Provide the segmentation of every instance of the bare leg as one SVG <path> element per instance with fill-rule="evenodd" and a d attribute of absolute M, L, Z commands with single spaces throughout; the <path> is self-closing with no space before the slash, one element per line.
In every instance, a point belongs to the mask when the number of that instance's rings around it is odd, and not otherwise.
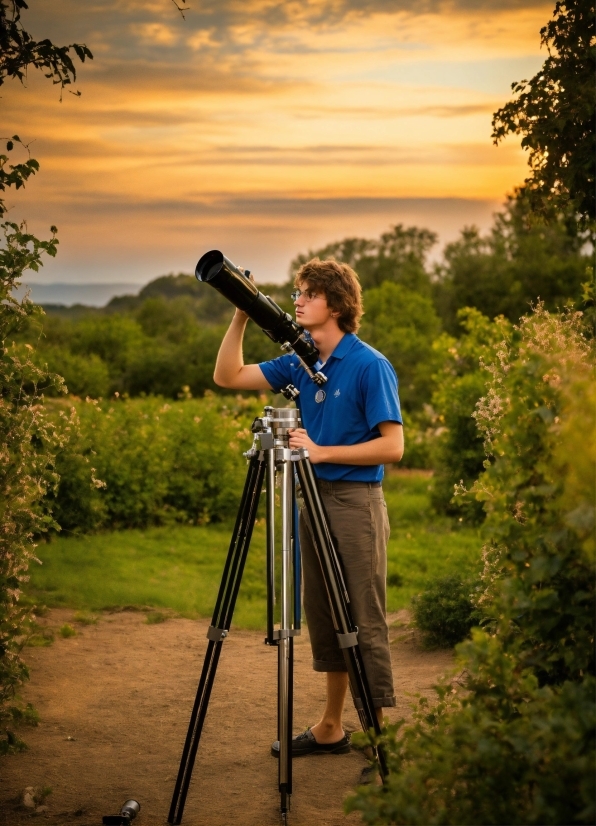
<path fill-rule="evenodd" d="M 342 739 L 344 735 L 342 724 L 342 716 L 348 685 L 348 676 L 346 672 L 338 671 L 326 672 L 327 686 L 327 698 L 325 710 L 320 722 L 310 729 L 318 743 L 335 743 Z"/>

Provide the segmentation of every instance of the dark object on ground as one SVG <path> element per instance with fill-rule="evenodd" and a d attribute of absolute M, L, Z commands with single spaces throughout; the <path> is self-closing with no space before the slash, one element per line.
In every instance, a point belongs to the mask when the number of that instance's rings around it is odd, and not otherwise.
<path fill-rule="evenodd" d="M 126 826 L 133 821 L 140 810 L 140 805 L 135 799 L 128 799 L 123 805 L 118 815 L 110 816 L 104 816 L 102 822 L 104 826 Z"/>

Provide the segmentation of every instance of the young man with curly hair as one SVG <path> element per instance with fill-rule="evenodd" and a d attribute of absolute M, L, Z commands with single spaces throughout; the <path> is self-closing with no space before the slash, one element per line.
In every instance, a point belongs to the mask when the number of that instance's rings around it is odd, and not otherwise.
<path fill-rule="evenodd" d="M 299 389 L 298 405 L 303 427 L 290 432 L 290 447 L 308 449 L 343 569 L 366 671 L 378 717 L 382 724 L 382 708 L 395 705 L 386 616 L 386 554 L 389 526 L 381 484 L 385 464 L 399 461 L 403 454 L 403 432 L 396 373 L 386 358 L 355 336 L 363 312 L 360 283 L 353 269 L 337 261 L 314 258 L 296 271 L 294 298 L 297 322 L 308 331 L 318 349 L 328 381 L 322 389 L 313 383 L 292 353 L 261 364 L 243 364 L 242 343 L 248 317 L 238 309 L 221 344 L 213 378 L 219 386 L 235 389 L 279 391 L 290 382 Z M 349 740 L 341 724 L 348 679 L 343 656 L 338 646 L 308 517 L 302 510 L 299 525 L 304 583 L 304 605 L 313 653 L 313 670 L 326 673 L 327 703 L 320 721 L 292 741 L 293 756 L 314 753 L 342 754 L 350 750 Z M 277 755 L 280 746 L 275 741 L 271 751 Z"/>

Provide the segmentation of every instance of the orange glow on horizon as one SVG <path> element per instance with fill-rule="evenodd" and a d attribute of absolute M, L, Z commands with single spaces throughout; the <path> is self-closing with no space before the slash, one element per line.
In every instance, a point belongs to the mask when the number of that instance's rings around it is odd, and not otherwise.
<path fill-rule="evenodd" d="M 367 15 L 351 0 L 281 4 L 264 0 L 204 2 L 182 20 L 166 0 L 127 0 L 115 10 L 96 0 L 84 11 L 74 0 L 56 0 L 50 11 L 41 0 L 32 0 L 29 20 L 36 36 L 51 36 L 57 43 L 86 41 L 96 57 L 79 69 L 80 99 L 65 95 L 62 103 L 40 75 L 31 71 L 26 89 L 13 82 L 4 86 L 4 128 L 28 140 L 43 169 L 22 194 L 8 200 L 15 205 L 11 219 L 28 215 L 34 228 L 61 220 L 60 258 L 47 269 L 55 280 L 65 270 L 72 279 L 82 262 L 97 261 L 94 278 L 111 280 L 106 245 L 113 245 L 114 255 L 166 270 L 180 268 L 204 239 L 234 237 L 234 228 L 247 227 L 268 246 L 274 228 L 291 244 L 315 244 L 323 231 L 328 242 L 360 226 L 348 203 L 360 204 L 362 227 L 379 233 L 397 216 L 408 215 L 406 200 L 413 200 L 411 222 L 425 220 L 420 201 L 427 199 L 428 220 L 447 238 L 455 217 L 441 217 L 441 198 L 485 203 L 480 223 L 487 221 L 489 206 L 502 201 L 526 175 L 526 156 L 514 138 L 496 149 L 490 139 L 492 113 L 509 99 L 511 82 L 533 75 L 544 59 L 538 32 L 551 15 L 550 3 L 464 6 L 431 2 L 422 15 L 405 5 L 389 13 L 383 0 L 372 1 Z M 330 205 L 324 220 L 308 213 L 300 204 L 322 200 Z M 172 254 L 171 229 L 175 226 L 180 252 Z M 300 250 L 288 247 L 284 254 L 288 261 Z M 248 199 L 253 206 L 247 213 L 242 205 Z M 103 229 L 104 245 L 96 248 Z"/>

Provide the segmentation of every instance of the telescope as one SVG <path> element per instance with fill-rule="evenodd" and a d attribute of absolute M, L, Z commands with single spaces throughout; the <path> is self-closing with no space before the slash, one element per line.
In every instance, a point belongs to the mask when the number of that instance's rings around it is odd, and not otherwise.
<path fill-rule="evenodd" d="M 312 341 L 306 337 L 304 328 L 299 325 L 268 296 L 263 295 L 249 277 L 250 271 L 244 272 L 235 265 L 219 250 L 211 250 L 202 256 L 196 266 L 195 273 L 197 280 L 210 284 L 214 288 L 258 325 L 271 340 L 282 345 L 282 349 L 295 354 L 311 379 L 319 386 L 328 380 L 321 371 L 319 352 Z M 293 388 L 283 395 L 293 399 L 299 392 Z"/>

